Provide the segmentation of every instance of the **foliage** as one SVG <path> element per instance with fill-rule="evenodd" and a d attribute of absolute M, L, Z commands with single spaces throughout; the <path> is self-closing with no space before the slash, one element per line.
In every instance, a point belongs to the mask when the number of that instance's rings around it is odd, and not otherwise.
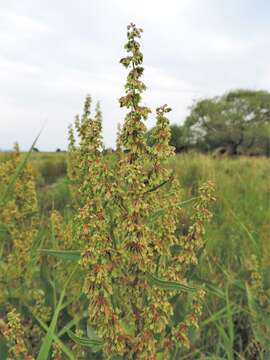
<path fill-rule="evenodd" d="M 170 126 L 171 130 L 171 135 L 170 144 L 175 147 L 176 154 L 187 150 L 191 148 L 191 145 L 189 141 L 189 136 L 190 138 L 189 131 L 190 131 L 188 127 L 184 125 L 178 125 L 174 124 Z"/>
<path fill-rule="evenodd" d="M 66 174 L 66 169 L 67 167 L 65 159 L 63 159 L 59 158 L 58 162 L 57 160 L 51 161 L 50 159 L 43 161 L 40 167 L 39 172 L 42 177 L 43 181 L 47 184 L 49 184 L 55 182 L 57 178 L 62 177 Z"/>
<path fill-rule="evenodd" d="M 6 237 L 8 241 L 1 240 L 1 269 L 0 273 L 1 279 L 1 296 L 22 297 L 26 289 L 21 288 L 22 276 L 26 279 L 31 277 L 32 269 L 28 267 L 30 260 L 30 251 L 37 233 L 38 217 L 38 210 L 33 173 L 31 165 L 27 165 L 16 180 L 14 188 L 12 193 L 0 209 L 0 223 L 5 229 Z M 8 184 L 20 161 L 19 149 L 16 145 L 15 151 L 10 160 L 0 164 L 0 188 L 4 189 Z"/>
<path fill-rule="evenodd" d="M 200 100 L 193 106 L 185 124 L 191 131 L 191 142 L 206 150 L 212 150 L 223 145 L 230 154 L 238 154 L 241 150 L 242 152 L 255 151 L 259 154 L 269 154 L 269 144 L 270 140 L 269 136 L 270 118 L 270 94 L 265 91 L 238 90 L 232 91 L 220 97 L 209 99 Z M 264 132 L 267 128 L 267 133 Z"/>
<path fill-rule="evenodd" d="M 60 246 L 65 249 L 74 248 L 72 232 L 72 221 L 68 224 L 64 223 L 60 214 L 55 211 L 52 213 L 49 225 L 42 224 L 44 229 L 40 230 L 41 220 L 38 210 L 34 173 L 32 165 L 26 161 L 29 157 L 30 152 L 21 157 L 17 144 L 14 151 L 8 158 L 0 163 L 0 197 L 1 201 L 0 216 L 0 323 L 0 339 L 1 359 L 5 360 L 9 354 L 10 359 L 22 360 L 38 358 L 43 359 L 47 358 L 51 352 L 53 338 L 64 353 L 71 359 L 75 359 L 68 348 L 54 334 L 59 314 L 65 309 L 66 318 L 65 322 L 75 315 L 81 314 L 79 304 L 63 304 L 65 293 L 60 293 L 61 285 L 70 270 L 60 262 L 52 259 L 48 261 L 40 256 L 39 249 L 44 240 L 44 234 L 48 235 L 51 229 L 51 242 L 45 239 L 45 244 L 55 247 Z M 74 293 L 68 297 L 71 300 L 77 299 L 81 286 L 80 277 L 77 277 L 76 282 L 68 287 Z M 56 305 L 58 297 L 60 297 L 58 308 Z M 2 359 L 2 351 L 7 354 Z M 68 329 L 62 332 L 64 336 Z M 52 326 L 46 326 L 51 322 Z M 49 332 L 42 340 L 47 331 Z"/>
<path fill-rule="evenodd" d="M 269 344 L 264 341 L 268 338 L 269 328 L 269 306 L 268 302 L 270 285 L 269 278 L 270 261 L 269 254 L 269 232 L 270 206 L 268 174 L 270 170 L 269 161 L 265 158 L 255 158 L 243 157 L 236 159 L 229 158 L 220 160 L 194 153 L 179 156 L 170 163 L 184 190 L 184 199 L 197 196 L 198 184 L 206 179 L 211 178 L 216 184 L 216 194 L 217 200 L 213 207 L 213 219 L 210 226 L 206 226 L 206 253 L 201 257 L 199 266 L 193 276 L 206 282 L 206 288 L 208 292 L 207 302 L 203 314 L 203 319 L 199 330 L 200 334 L 193 341 L 193 351 L 189 354 L 190 358 L 210 357 L 221 358 L 268 359 Z M 183 219 L 184 224 L 189 223 L 188 219 Z M 226 290 L 228 297 L 226 301 Z"/>
<path fill-rule="evenodd" d="M 10 191 L 0 209 L 0 221 L 2 232 L 0 238 L 1 242 L 0 261 L 0 293 L 1 315 L 6 316 L 7 325 L 4 321 L 4 329 L 3 333 L 7 338 L 11 346 L 9 352 L 15 358 L 21 359 L 22 354 L 26 355 L 27 351 L 25 340 L 21 338 L 26 330 L 21 328 L 21 320 L 15 309 L 11 309 L 11 306 L 19 301 L 22 304 L 28 303 L 31 308 L 45 318 L 49 317 L 50 310 L 45 305 L 45 295 L 35 278 L 36 273 L 35 260 L 32 256 L 38 230 L 39 221 L 37 200 L 32 165 L 25 163 L 21 171 L 17 175 L 15 179 L 13 175 L 22 163 L 18 146 L 16 145 L 15 150 L 10 159 L 4 162 L 0 163 L 0 189 L 4 189 L 9 187 L 10 181 L 13 177 L 14 181 L 13 192 Z M 34 331 L 35 326 L 33 322 L 29 320 L 28 329 Z M 35 348 L 38 344 L 34 341 L 31 346 Z"/>
<path fill-rule="evenodd" d="M 179 231 L 185 234 L 188 227 L 193 202 L 197 195 L 200 184 L 210 178 L 216 183 L 216 201 L 213 208 L 213 219 L 210 226 L 206 226 L 206 251 L 202 252 L 196 272 L 190 272 L 189 277 L 195 281 L 206 284 L 207 295 L 205 299 L 202 317 L 199 328 L 196 333 L 190 332 L 189 337 L 191 345 L 189 350 L 182 348 L 178 357 L 196 359 L 207 358 L 223 359 L 233 355 L 247 360 L 260 359 L 268 359 L 268 342 L 262 347 L 259 338 L 260 334 L 267 334 L 267 307 L 260 305 L 259 292 L 252 286 L 254 271 L 263 279 L 263 290 L 267 296 L 270 287 L 269 228 L 270 211 L 269 202 L 269 161 L 265 158 L 240 157 L 236 159 L 226 158 L 222 160 L 194 153 L 180 154 L 169 161 L 168 167 L 172 170 L 182 187 L 182 208 L 186 211 L 182 213 Z M 68 339 L 64 329 L 76 323 L 78 329 L 70 328 L 81 339 L 87 339 L 88 343 L 93 341 L 91 337 L 92 330 L 86 330 L 85 319 L 78 322 L 62 312 L 58 322 L 59 341 L 74 353 L 74 358 L 84 360 L 88 357 L 95 359 L 102 359 L 101 352 L 92 353 L 90 348 Z M 71 249 L 74 257 L 79 258 L 78 249 L 74 253 L 75 243 L 68 242 L 68 247 L 61 242 L 64 233 L 72 235 L 74 231 L 72 223 L 67 217 L 66 210 L 62 209 L 65 219 L 58 215 L 59 221 L 53 220 L 56 228 L 61 248 L 67 248 L 66 252 L 55 254 L 58 266 L 70 267 L 70 262 L 63 261 L 63 257 L 69 257 Z M 38 171 L 42 162 L 47 159 L 59 161 L 59 154 L 54 153 L 48 154 L 40 153 L 31 155 L 31 162 Z M 21 314 L 24 326 L 29 324 L 32 315 L 17 309 Z M 27 327 L 26 333 L 36 334 L 38 328 L 46 332 L 45 324 L 36 323 L 35 332 Z M 51 241 L 51 230 L 45 235 L 50 241 L 42 248 L 56 248 L 56 243 Z M 106 156 L 107 162 L 113 166 L 117 163 L 116 154 Z M 67 293 L 69 296 L 80 295 L 81 284 Z M 0 335 L 0 352 L 5 360 L 5 346 Z M 80 314 L 75 305 L 80 303 L 75 300 L 71 314 L 78 320 L 76 313 Z M 155 222 L 163 212 L 160 208 L 150 218 Z M 5 235 L 4 229 L 0 228 L 1 240 Z M 41 194 L 48 186 L 37 188 Z M 227 287 L 229 299 L 225 301 L 225 291 Z M 61 350 L 62 358 L 70 358 Z M 58 289 L 62 284 L 62 280 L 55 285 Z M 64 203 L 69 203 L 71 198 L 67 197 Z M 3 325 L 0 318 L 0 333 Z M 67 229 L 65 222 L 70 223 Z M 6 154 L 3 154 L 6 162 Z"/>

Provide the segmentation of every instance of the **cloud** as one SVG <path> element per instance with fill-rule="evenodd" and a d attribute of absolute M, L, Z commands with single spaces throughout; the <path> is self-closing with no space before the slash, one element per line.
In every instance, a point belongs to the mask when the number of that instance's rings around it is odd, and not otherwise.
<path fill-rule="evenodd" d="M 13 32 L 16 33 L 19 31 L 25 35 L 27 35 L 31 36 L 32 32 L 37 33 L 51 32 L 52 30 L 50 26 L 41 21 L 38 21 L 31 17 L 19 14 L 17 14 L 14 12 L 7 10 L 2 9 L 0 15 L 1 27 Z"/>
<path fill-rule="evenodd" d="M 20 73 L 25 75 L 32 74 L 36 74 L 40 73 L 40 67 L 18 61 L 14 60 L 9 60 L 6 58 L 2 56 L 0 56 L 0 71 L 2 80 L 5 75 L 7 76 L 7 80 L 11 74 L 16 74 L 14 75 L 20 74 Z"/>
<path fill-rule="evenodd" d="M 62 148 L 66 146 L 67 126 L 81 110 L 85 94 L 90 93 L 95 101 L 100 99 L 104 117 L 104 138 L 107 146 L 113 146 L 117 124 L 124 119 L 125 111 L 119 108 L 118 98 L 123 95 L 125 79 L 127 72 L 119 63 L 119 59 L 124 55 L 123 45 L 126 40 L 125 33 L 127 24 L 131 21 L 144 28 L 142 42 L 145 64 L 145 74 L 143 80 L 148 88 L 142 100 L 154 110 L 165 102 L 174 109 L 170 115 L 171 121 L 179 123 L 183 122 L 193 101 L 197 99 L 218 94 L 233 88 L 269 88 L 270 71 L 269 64 L 270 49 L 269 44 L 270 26 L 266 13 L 270 11 L 270 7 L 263 0 L 259 0 L 255 3 L 250 0 L 232 0 L 217 2 L 213 0 L 169 0 L 165 2 L 160 0 L 115 0 L 110 2 L 103 0 L 92 2 L 85 0 L 70 2 L 59 0 L 53 3 L 39 0 L 23 0 L 19 2 L 2 2 L 0 6 L 0 85 L 0 120 L 1 148 L 10 148 L 15 140 L 19 140 L 23 148 L 28 148 L 46 119 L 47 121 L 38 146 L 42 149 L 54 150 L 58 147 Z M 148 126 L 154 125 L 154 113 L 149 117 Z"/>

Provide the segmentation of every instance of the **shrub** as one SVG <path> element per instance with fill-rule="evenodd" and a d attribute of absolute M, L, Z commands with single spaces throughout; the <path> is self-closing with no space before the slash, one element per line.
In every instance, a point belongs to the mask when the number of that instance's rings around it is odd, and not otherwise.
<path fill-rule="evenodd" d="M 41 161 L 39 165 L 39 171 L 45 182 L 46 183 L 52 183 L 56 181 L 59 177 L 62 177 L 66 175 L 67 171 L 67 167 L 66 162 L 64 158 L 60 158 L 56 160 L 54 159 L 49 159 Z"/>

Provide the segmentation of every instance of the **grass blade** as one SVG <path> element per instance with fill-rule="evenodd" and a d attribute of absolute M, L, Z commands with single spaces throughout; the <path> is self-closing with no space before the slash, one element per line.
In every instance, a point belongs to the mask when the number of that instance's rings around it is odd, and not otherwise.
<path fill-rule="evenodd" d="M 100 339 L 94 336 L 94 337 L 87 338 L 78 336 L 71 331 L 70 330 L 67 332 L 70 338 L 76 343 L 82 346 L 88 347 L 91 348 L 92 351 L 97 352 L 101 350 L 103 346 L 103 341 Z"/>
<path fill-rule="evenodd" d="M 51 322 L 46 335 L 44 339 L 40 350 L 38 355 L 37 360 L 47 360 L 49 355 L 53 339 L 54 339 L 55 335 L 55 331 L 58 319 L 62 306 L 66 291 L 66 289 L 72 277 L 77 269 L 77 265 L 73 271 L 72 271 L 63 288 L 60 297 L 59 301 L 56 308 Z"/>
<path fill-rule="evenodd" d="M 60 337 L 59 333 L 58 335 L 56 335 L 54 333 L 53 339 L 59 346 L 62 351 L 67 357 L 70 360 L 76 360 L 76 359 L 74 355 L 68 347 L 59 339 Z M 48 326 L 40 319 L 34 314 L 32 313 L 35 318 L 39 324 L 40 324 L 43 329 L 43 330 L 48 331 Z"/>
<path fill-rule="evenodd" d="M 147 278 L 149 284 L 160 288 L 164 290 L 172 291 L 177 290 L 177 291 L 194 292 L 197 290 L 196 288 L 185 285 L 175 282 L 171 281 L 167 281 L 159 278 L 151 274 L 149 274 L 148 273 Z"/>
<path fill-rule="evenodd" d="M 15 173 L 14 174 L 11 178 L 5 189 L 0 197 L 0 206 L 4 206 L 7 200 L 9 195 L 12 191 L 15 185 L 16 181 L 25 167 L 29 159 L 33 149 L 41 133 L 41 130 L 35 139 L 27 153 L 24 156 L 16 169 Z"/>
<path fill-rule="evenodd" d="M 80 250 L 62 250 L 44 249 L 40 249 L 39 251 L 46 255 L 53 256 L 62 260 L 68 261 L 66 260 L 73 261 L 78 261 L 80 260 L 81 252 Z"/>

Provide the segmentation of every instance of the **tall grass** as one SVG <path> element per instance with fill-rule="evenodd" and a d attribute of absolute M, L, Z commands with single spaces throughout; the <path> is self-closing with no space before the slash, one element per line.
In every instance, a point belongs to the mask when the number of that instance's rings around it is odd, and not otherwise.
<path fill-rule="evenodd" d="M 261 317 L 255 316 L 251 312 L 246 286 L 252 275 L 248 270 L 247 263 L 252 256 L 256 257 L 260 266 L 260 275 L 263 279 L 263 283 L 265 294 L 269 293 L 269 270 L 270 198 L 270 163 L 268 158 L 233 158 L 215 159 L 211 157 L 197 154 L 178 155 L 176 160 L 171 164 L 175 171 L 183 188 L 186 197 L 196 196 L 198 184 L 205 179 L 212 179 L 216 185 L 216 201 L 213 211 L 214 216 L 210 226 L 206 227 L 206 236 L 207 242 L 205 256 L 201 257 L 200 267 L 196 275 L 211 286 L 211 289 L 221 289 L 220 297 L 209 293 L 205 318 L 196 347 L 201 349 L 200 353 L 227 359 L 243 358 L 248 359 L 268 359 L 270 348 L 262 350 L 256 331 L 257 327 L 269 332 L 269 323 L 264 323 Z M 265 317 L 269 316 L 269 303 L 261 310 Z M 256 290 L 255 297 L 259 294 Z"/>

